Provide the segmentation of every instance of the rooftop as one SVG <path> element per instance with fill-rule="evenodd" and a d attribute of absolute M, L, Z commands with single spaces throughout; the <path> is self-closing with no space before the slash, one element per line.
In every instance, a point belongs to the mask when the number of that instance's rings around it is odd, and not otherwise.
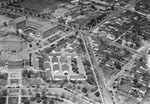
<path fill-rule="evenodd" d="M 56 25 L 50 24 L 49 24 L 47 25 L 46 25 L 40 28 L 39 29 L 40 32 L 44 32 L 49 30 L 59 25 L 55 24 Z"/>
<path fill-rule="evenodd" d="M 17 18 L 13 20 L 12 21 L 16 23 L 19 23 L 26 20 L 26 16 L 22 16 L 22 17 Z"/>
<path fill-rule="evenodd" d="M 74 47 L 78 46 L 78 43 L 76 42 L 70 45 L 71 48 L 76 48 Z"/>

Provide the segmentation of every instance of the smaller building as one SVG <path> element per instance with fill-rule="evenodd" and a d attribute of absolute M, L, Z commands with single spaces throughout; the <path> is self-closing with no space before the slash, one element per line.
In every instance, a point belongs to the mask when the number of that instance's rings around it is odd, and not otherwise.
<path fill-rule="evenodd" d="M 140 91 L 144 96 L 145 92 L 146 94 L 147 88 L 143 86 L 139 89 L 139 93 Z"/>
<path fill-rule="evenodd" d="M 72 49 L 76 48 L 79 44 L 76 42 L 70 45 L 71 50 Z"/>
<path fill-rule="evenodd" d="M 45 38 L 57 32 L 60 28 L 60 26 L 58 24 L 54 25 L 52 24 L 48 24 L 50 25 L 46 25 L 41 28 L 40 27 L 37 31 L 39 35 L 43 38 Z"/>
<path fill-rule="evenodd" d="M 22 16 L 22 17 L 17 18 L 13 20 L 10 20 L 9 22 L 9 26 L 11 26 L 15 29 L 17 30 L 20 29 L 24 29 L 26 26 L 26 20 L 27 20 L 26 16 Z"/>

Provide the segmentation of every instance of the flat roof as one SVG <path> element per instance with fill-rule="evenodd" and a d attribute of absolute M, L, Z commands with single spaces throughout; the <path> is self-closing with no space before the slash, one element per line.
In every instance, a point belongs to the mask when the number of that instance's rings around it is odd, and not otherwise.
<path fill-rule="evenodd" d="M 60 79 L 60 80 L 68 78 L 66 77 L 68 76 L 60 75 L 56 75 L 58 76 L 53 76 L 54 81 L 56 79 Z"/>
<path fill-rule="evenodd" d="M 13 20 L 13 22 L 18 23 L 19 23 L 26 20 L 26 16 L 22 16 L 22 17 L 17 18 Z"/>
<path fill-rule="evenodd" d="M 70 79 L 85 79 L 87 77 L 82 73 L 78 74 L 80 75 L 72 75 L 71 74 Z"/>
<path fill-rule="evenodd" d="M 54 51 L 58 51 L 63 48 L 67 46 L 67 43 L 64 43 L 54 49 Z"/>
<path fill-rule="evenodd" d="M 61 53 L 50 53 L 47 55 L 52 56 L 61 56 Z"/>

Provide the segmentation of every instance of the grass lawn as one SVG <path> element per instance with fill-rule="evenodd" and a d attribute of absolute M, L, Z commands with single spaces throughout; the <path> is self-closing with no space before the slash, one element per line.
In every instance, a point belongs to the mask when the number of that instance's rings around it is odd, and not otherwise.
<path fill-rule="evenodd" d="M 56 8 L 60 5 L 58 4 L 68 3 L 72 0 L 25 0 L 22 2 L 18 4 L 22 7 L 23 7 L 35 10 L 39 12 L 42 12 L 44 10 L 42 9 L 48 8 L 52 10 L 52 11 L 56 9 L 58 9 Z"/>
<path fill-rule="evenodd" d="M 8 104 L 18 104 L 18 97 L 9 97 Z"/>

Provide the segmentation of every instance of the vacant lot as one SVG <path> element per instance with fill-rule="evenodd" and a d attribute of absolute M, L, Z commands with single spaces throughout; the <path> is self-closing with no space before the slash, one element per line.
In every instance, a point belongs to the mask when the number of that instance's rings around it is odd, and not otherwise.
<path fill-rule="evenodd" d="M 52 11 L 56 9 L 59 5 L 64 3 L 68 3 L 72 0 L 25 0 L 22 2 L 18 4 L 22 7 L 23 7 L 35 10 L 39 12 L 42 12 L 44 10 L 42 9 L 48 8 L 52 10 Z"/>

